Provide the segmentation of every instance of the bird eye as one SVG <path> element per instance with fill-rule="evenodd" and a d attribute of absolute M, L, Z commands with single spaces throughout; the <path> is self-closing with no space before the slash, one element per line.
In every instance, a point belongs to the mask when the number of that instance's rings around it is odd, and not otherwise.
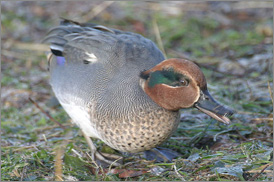
<path fill-rule="evenodd" d="M 183 78 L 183 79 L 180 80 L 181 86 L 188 86 L 189 82 L 189 81 Z"/>

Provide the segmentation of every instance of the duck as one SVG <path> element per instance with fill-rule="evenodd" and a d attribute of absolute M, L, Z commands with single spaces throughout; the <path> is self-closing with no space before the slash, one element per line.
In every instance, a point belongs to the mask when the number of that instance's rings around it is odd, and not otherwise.
<path fill-rule="evenodd" d="M 51 28 L 42 42 L 49 44 L 50 51 L 48 58 L 50 77 L 50 84 L 55 95 L 62 107 L 82 132 L 90 148 L 92 159 L 103 161 L 109 164 L 116 164 L 100 152 L 97 149 L 91 138 L 99 139 L 112 148 L 121 152 L 136 153 L 155 149 L 170 137 L 177 128 L 180 121 L 180 111 L 187 108 L 196 108 L 216 120 L 226 124 L 231 123 L 229 118 L 234 112 L 212 98 L 208 90 L 205 76 L 197 64 L 187 59 L 175 58 L 166 59 L 154 42 L 137 33 L 127 32 L 91 23 L 81 23 L 63 18 L 58 26 Z"/>

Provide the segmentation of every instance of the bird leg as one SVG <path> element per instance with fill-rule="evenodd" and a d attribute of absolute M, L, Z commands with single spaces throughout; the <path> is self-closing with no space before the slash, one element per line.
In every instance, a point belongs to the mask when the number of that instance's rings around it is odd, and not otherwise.
<path fill-rule="evenodd" d="M 122 157 L 112 154 L 102 153 L 98 152 L 96 147 L 93 143 L 90 137 L 88 136 L 83 132 L 82 132 L 85 139 L 86 139 L 87 143 L 91 150 L 91 156 L 93 161 L 97 164 L 101 165 L 103 167 L 107 167 L 112 165 L 113 166 L 120 166 L 122 162 L 119 160 L 123 158 Z"/>

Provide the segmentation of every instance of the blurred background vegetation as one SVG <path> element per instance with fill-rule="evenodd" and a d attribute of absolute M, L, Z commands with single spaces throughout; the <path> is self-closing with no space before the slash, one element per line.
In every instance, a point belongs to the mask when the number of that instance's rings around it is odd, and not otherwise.
<path fill-rule="evenodd" d="M 197 3 L 183 2 L 113 2 L 109 1 L 87 2 L 76 1 L 72 2 L 35 2 L 25 1 L 15 2 L 1 1 L 1 30 L 2 34 L 1 71 L 1 180 L 7 181 L 20 180 L 35 181 L 44 180 L 110 180 L 114 181 L 127 180 L 197 180 L 213 180 L 217 181 L 228 180 L 267 180 L 272 181 L 273 162 L 273 71 L 273 2 L 262 1 L 256 2 L 201 2 Z M 136 32 L 156 42 L 169 58 L 175 57 L 191 59 L 199 64 L 206 76 L 209 86 L 209 90 L 216 99 L 237 111 L 230 125 L 223 125 L 194 109 L 188 109 L 183 111 L 180 125 L 177 131 L 163 146 L 179 152 L 183 156 L 170 163 L 156 163 L 144 160 L 136 156 L 126 157 L 124 166 L 108 171 L 97 170 L 88 155 L 89 149 L 78 128 L 71 124 L 69 118 L 60 106 L 54 102 L 53 94 L 48 83 L 49 77 L 45 53 L 49 48 L 40 43 L 49 29 L 59 24 L 60 17 L 66 18 L 81 22 L 91 22 L 126 31 Z M 30 102 L 29 97 L 56 120 L 64 125 L 65 129 L 56 124 L 34 104 Z M 96 143 L 99 148 L 108 152 L 115 152 L 98 140 Z"/>

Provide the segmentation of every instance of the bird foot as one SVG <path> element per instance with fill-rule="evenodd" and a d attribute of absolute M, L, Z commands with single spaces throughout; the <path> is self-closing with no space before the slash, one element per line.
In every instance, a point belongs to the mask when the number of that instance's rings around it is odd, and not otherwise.
<path fill-rule="evenodd" d="M 94 160 L 97 165 L 102 167 L 105 168 L 110 166 L 114 166 L 117 167 L 122 165 L 123 163 L 123 157 L 119 156 L 114 154 L 102 153 L 98 151 L 95 151 L 93 160 Z"/>
<path fill-rule="evenodd" d="M 178 157 L 182 155 L 178 153 L 174 151 L 173 151 L 170 149 L 159 147 L 146 151 L 144 151 L 144 158 L 146 158 L 148 160 L 155 160 L 155 162 L 171 162 L 172 160 L 173 159 Z"/>
<path fill-rule="evenodd" d="M 94 162 L 98 167 L 100 166 L 104 168 L 111 166 L 116 166 L 116 167 L 121 165 L 122 164 L 122 160 L 123 158 L 119 156 L 113 154 L 101 153 L 99 152 L 93 143 L 90 137 L 88 136 L 83 132 L 82 133 L 86 140 L 88 145 L 89 145 L 91 152 L 91 157 Z"/>

